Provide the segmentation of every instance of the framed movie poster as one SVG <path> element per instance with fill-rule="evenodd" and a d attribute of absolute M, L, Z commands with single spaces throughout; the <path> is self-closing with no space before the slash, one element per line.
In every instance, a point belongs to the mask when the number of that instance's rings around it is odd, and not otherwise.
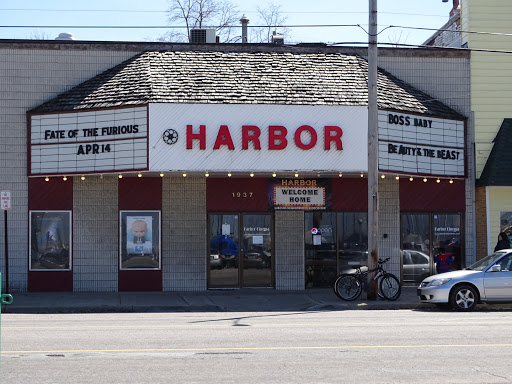
<path fill-rule="evenodd" d="M 160 211 L 120 211 L 120 270 L 148 269 L 157 270 L 161 268 L 160 245 L 160 224 Z"/>
<path fill-rule="evenodd" d="M 71 227 L 71 211 L 30 211 L 30 238 L 29 242 L 30 252 L 29 269 L 32 271 L 56 270 L 67 271 L 71 270 Z"/>

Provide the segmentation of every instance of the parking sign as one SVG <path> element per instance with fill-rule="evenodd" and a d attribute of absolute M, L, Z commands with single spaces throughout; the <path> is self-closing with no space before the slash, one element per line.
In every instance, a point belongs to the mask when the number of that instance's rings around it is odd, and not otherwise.
<path fill-rule="evenodd" d="M 0 205 L 2 210 L 10 210 L 11 208 L 11 192 L 6 190 L 2 190 L 1 192 L 0 190 Z"/>

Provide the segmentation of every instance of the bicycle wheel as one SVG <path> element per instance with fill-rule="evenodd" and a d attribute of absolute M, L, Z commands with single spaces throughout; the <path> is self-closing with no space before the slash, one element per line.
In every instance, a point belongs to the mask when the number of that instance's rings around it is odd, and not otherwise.
<path fill-rule="evenodd" d="M 337 296 L 341 299 L 348 301 L 354 300 L 359 297 L 362 291 L 362 285 L 358 278 L 351 274 L 342 274 L 336 279 L 334 286 L 334 290 Z"/>
<path fill-rule="evenodd" d="M 386 273 L 380 281 L 380 290 L 385 299 L 392 301 L 397 300 L 400 296 L 401 292 L 401 288 L 400 283 L 397 277 L 390 273 Z"/>

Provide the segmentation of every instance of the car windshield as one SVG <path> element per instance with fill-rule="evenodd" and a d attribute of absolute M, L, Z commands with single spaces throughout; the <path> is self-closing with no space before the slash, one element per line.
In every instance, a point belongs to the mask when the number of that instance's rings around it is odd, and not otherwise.
<path fill-rule="evenodd" d="M 504 252 L 497 252 L 493 254 L 485 257 L 467 268 L 465 269 L 472 270 L 481 271 L 485 269 L 496 262 L 498 260 L 506 253 Z"/>

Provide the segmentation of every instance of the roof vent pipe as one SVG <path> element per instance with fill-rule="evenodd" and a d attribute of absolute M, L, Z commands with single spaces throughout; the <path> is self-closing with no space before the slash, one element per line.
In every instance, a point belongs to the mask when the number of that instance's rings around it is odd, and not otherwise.
<path fill-rule="evenodd" d="M 248 43 L 248 30 L 249 18 L 244 14 L 242 18 L 241 17 L 240 22 L 242 25 L 242 42 L 243 44 Z"/>

